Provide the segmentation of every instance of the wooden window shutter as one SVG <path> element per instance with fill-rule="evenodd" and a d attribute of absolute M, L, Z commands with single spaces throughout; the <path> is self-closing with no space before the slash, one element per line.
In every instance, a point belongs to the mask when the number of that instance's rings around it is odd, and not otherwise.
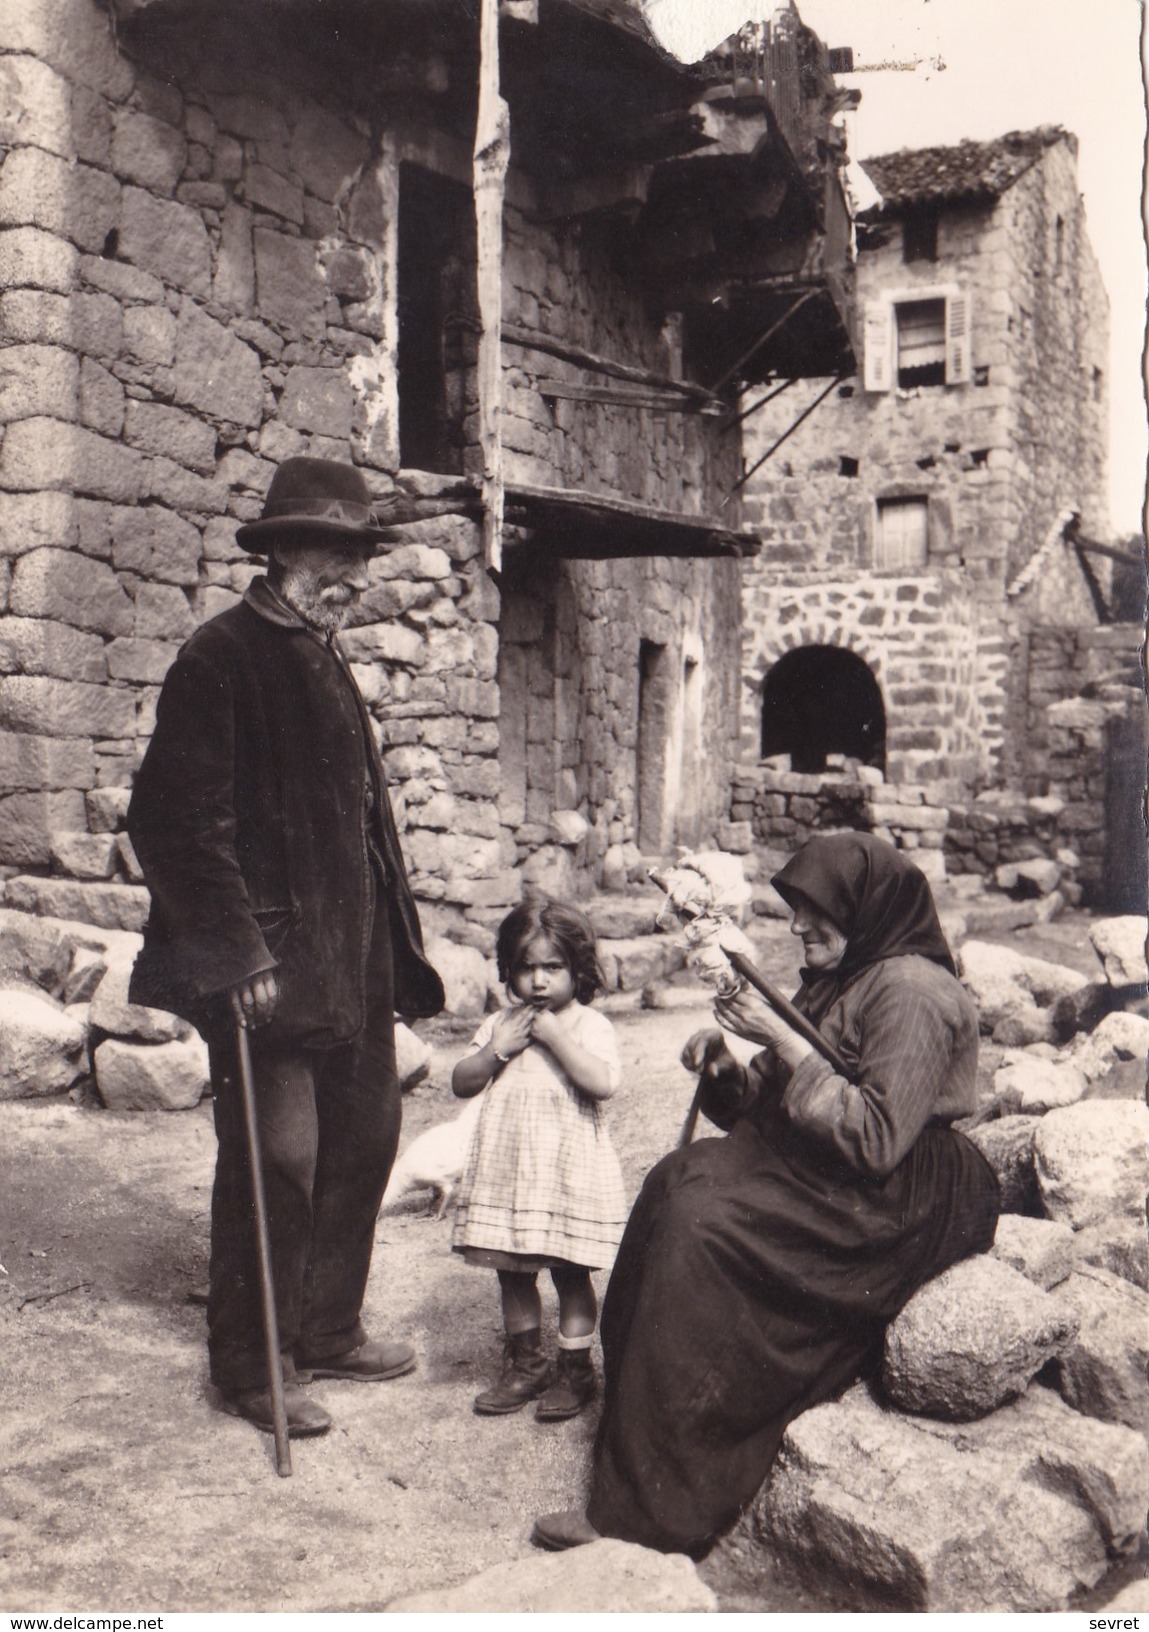
<path fill-rule="evenodd" d="M 869 302 L 866 308 L 864 326 L 864 347 L 863 382 L 865 391 L 888 392 L 892 386 L 893 310 L 889 301 L 884 299 Z"/>
<path fill-rule="evenodd" d="M 950 289 L 947 293 L 946 307 L 945 360 L 945 380 L 949 385 L 969 382 L 971 378 L 970 311 L 970 297 L 964 290 Z"/>

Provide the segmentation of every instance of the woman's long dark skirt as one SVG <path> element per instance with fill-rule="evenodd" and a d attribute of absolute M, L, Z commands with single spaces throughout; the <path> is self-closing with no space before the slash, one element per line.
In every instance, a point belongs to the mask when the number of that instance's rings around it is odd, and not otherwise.
<path fill-rule="evenodd" d="M 822 1162 L 779 1116 L 765 1137 L 745 1122 L 728 1138 L 704 1140 L 664 1158 L 650 1172 L 630 1217 L 604 1301 L 602 1323 L 606 1386 L 587 1515 L 600 1534 L 699 1556 L 731 1525 L 764 1481 L 789 1421 L 857 1378 L 880 1350 L 884 1328 L 917 1288 L 958 1260 L 991 1245 L 1000 1202 L 996 1177 L 974 1145 L 948 1129 L 928 1129 L 887 1180 L 867 1180 L 830 1158 Z"/>

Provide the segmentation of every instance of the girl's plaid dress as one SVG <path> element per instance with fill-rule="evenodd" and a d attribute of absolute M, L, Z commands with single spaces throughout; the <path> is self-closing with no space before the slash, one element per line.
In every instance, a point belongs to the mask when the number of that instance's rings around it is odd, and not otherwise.
<path fill-rule="evenodd" d="M 606 1104 L 577 1090 L 549 1051 L 534 1042 L 512 1060 L 486 1089 L 458 1199 L 452 1246 L 473 1261 L 487 1266 L 526 1270 L 544 1268 L 555 1261 L 594 1269 L 610 1266 L 627 1216 L 622 1176 L 605 1122 Z M 613 1029 L 607 1017 L 574 1001 L 555 1016 L 581 1048 L 609 1065 L 612 1090 L 621 1082 L 621 1066 Z M 490 1042 L 496 1016 L 488 1016 L 472 1041 L 473 1052 Z"/>

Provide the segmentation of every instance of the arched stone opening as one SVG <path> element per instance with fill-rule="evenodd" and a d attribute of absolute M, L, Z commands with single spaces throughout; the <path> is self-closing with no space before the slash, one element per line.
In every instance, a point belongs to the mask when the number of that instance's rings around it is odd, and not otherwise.
<path fill-rule="evenodd" d="M 886 771 L 886 715 L 880 689 L 867 663 L 853 652 L 834 645 L 815 645 L 796 648 L 779 659 L 766 676 L 762 690 L 761 751 L 764 758 L 789 753 L 793 770 L 805 773 L 824 771 L 828 754 L 841 754 Z"/>

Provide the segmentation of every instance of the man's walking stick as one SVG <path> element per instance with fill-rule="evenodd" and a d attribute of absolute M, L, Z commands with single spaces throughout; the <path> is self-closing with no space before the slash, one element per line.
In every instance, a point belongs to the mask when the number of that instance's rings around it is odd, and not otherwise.
<path fill-rule="evenodd" d="M 247 1032 L 242 1020 L 236 1020 L 235 1032 L 247 1138 L 256 1227 L 258 1266 L 276 1456 L 277 1473 L 283 1478 L 292 1474 L 271 1259 L 267 1208 L 259 1140 L 253 1077 Z"/>

